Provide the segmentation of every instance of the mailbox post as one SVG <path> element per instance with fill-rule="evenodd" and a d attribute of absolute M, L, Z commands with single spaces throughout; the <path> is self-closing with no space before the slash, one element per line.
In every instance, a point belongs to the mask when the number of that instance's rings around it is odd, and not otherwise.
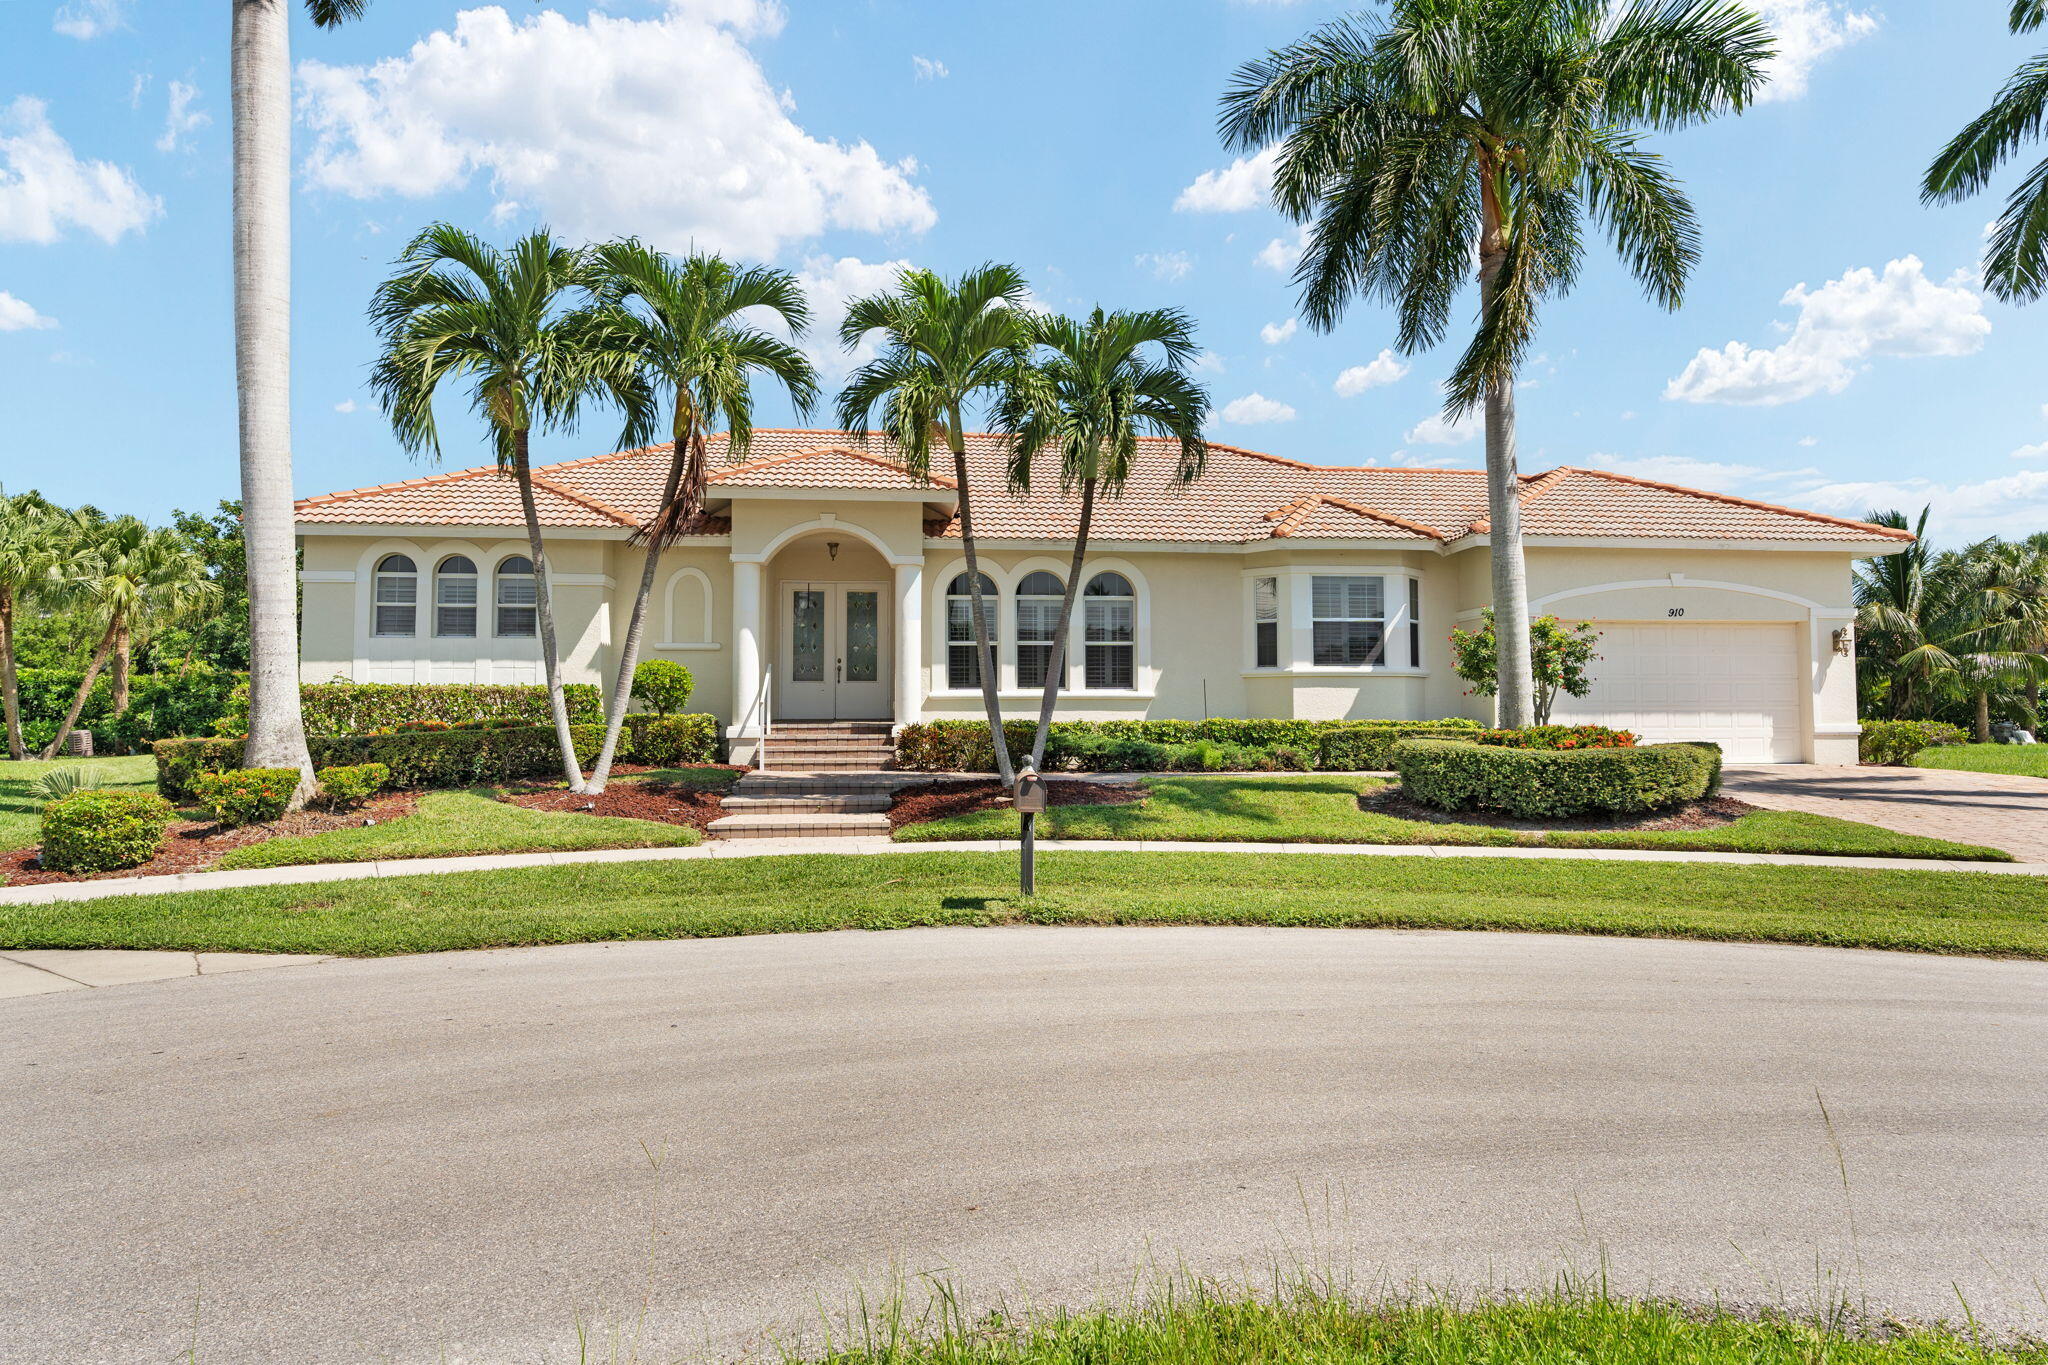
<path fill-rule="evenodd" d="M 1045 810 L 1047 805 L 1047 790 L 1045 782 L 1027 757 L 1018 771 L 1013 792 L 1013 805 L 1021 817 L 1022 835 L 1020 873 L 1020 888 L 1023 895 L 1035 895 L 1035 824 L 1037 815 Z"/>

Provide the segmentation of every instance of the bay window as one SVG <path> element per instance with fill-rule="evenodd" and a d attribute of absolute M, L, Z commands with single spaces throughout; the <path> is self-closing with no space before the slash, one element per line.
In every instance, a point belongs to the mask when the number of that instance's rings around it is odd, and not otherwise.
<path fill-rule="evenodd" d="M 1318 667 L 1346 667 L 1375 666 L 1384 662 L 1386 616 L 1385 603 L 1385 580 L 1377 576 L 1314 575 L 1311 588 L 1311 608 L 1313 631 L 1313 664 Z"/>
<path fill-rule="evenodd" d="M 1280 664 L 1278 578 L 1268 576 L 1253 579 L 1254 667 L 1261 669 L 1277 668 Z"/>

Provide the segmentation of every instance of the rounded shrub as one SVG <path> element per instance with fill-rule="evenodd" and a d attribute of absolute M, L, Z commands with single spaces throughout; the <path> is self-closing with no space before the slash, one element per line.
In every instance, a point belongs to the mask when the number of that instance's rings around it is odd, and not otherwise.
<path fill-rule="evenodd" d="M 155 856 L 174 813 L 170 803 L 153 793 L 122 790 L 84 790 L 46 805 L 42 811 L 40 860 L 44 868 L 61 872 L 88 873 L 138 866 Z"/>
<path fill-rule="evenodd" d="M 690 669 L 673 661 L 656 659 L 642 662 L 635 668 L 633 678 L 633 693 L 643 699 L 656 715 L 663 716 L 684 712 L 694 688 L 694 678 Z"/>
<path fill-rule="evenodd" d="M 222 826 L 236 827 L 276 820 L 285 814 L 300 780 L 300 770 L 289 768 L 243 768 L 203 774 L 195 784 L 197 799 Z"/>
<path fill-rule="evenodd" d="M 389 782 L 390 768 L 381 762 L 363 764 L 330 766 L 317 770 L 316 775 L 321 802 L 333 809 L 346 809 L 360 804 Z"/>
<path fill-rule="evenodd" d="M 1517 748 L 1441 739 L 1406 739 L 1393 746 L 1392 761 L 1406 794 L 1420 803 L 1451 812 L 1478 810 L 1526 818 L 1563 819 L 1582 815 L 1643 813 L 1711 795 L 1719 788 L 1721 756 L 1717 745 L 1702 743 L 1575 749 Z"/>
<path fill-rule="evenodd" d="M 1927 748 L 1964 744 L 1969 737 L 1959 727 L 1943 722 L 1920 720 L 1865 721 L 1860 729 L 1859 756 L 1862 763 L 1889 766 L 1908 766 L 1920 751 Z"/>

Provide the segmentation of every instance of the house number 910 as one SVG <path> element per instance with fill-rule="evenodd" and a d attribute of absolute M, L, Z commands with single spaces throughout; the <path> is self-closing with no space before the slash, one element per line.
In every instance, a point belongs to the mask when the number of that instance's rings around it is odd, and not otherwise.
<path fill-rule="evenodd" d="M 1680 618 L 1684 617 L 1686 613 L 1685 608 L 1681 607 L 1667 608 L 1667 617 L 1672 618 Z"/>

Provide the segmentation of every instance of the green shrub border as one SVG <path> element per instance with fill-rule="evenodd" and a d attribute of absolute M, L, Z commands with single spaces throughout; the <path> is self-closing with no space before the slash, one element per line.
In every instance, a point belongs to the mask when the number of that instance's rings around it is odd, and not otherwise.
<path fill-rule="evenodd" d="M 546 688 L 538 684 L 392 684 L 334 682 L 301 685 L 301 705 L 307 735 L 353 735 L 415 721 L 463 722 L 512 719 L 539 725 L 552 724 Z M 565 701 L 571 725 L 603 723 L 603 708 L 599 688 L 592 683 L 565 684 Z M 230 694 L 225 712 L 214 725 L 217 735 L 246 734 L 248 719 L 248 686 L 245 678 Z"/>
<path fill-rule="evenodd" d="M 447 788 L 560 775 L 561 762 L 554 731 L 549 725 L 528 728 L 413 732 L 379 735 L 308 737 L 309 749 L 315 768 L 380 763 L 390 769 L 389 785 L 396 788 Z M 243 739 L 165 739 L 154 744 L 158 791 L 171 802 L 193 801 L 199 774 L 241 767 Z M 602 743 L 602 725 L 572 725 L 572 740 L 580 762 L 588 765 Z"/>
<path fill-rule="evenodd" d="M 1453 718 L 1432 722 L 1214 718 L 1207 720 L 1127 720 L 1055 722 L 1049 734 L 1046 755 L 1047 770 L 1091 770 L 1101 747 L 1094 739 L 1124 739 L 1162 746 L 1186 746 L 1201 742 L 1263 750 L 1290 758 L 1290 770 L 1386 770 L 1394 741 L 1407 736 L 1459 736 L 1476 734 L 1481 728 L 1476 721 Z M 912 771 L 993 771 L 996 765 L 989 731 L 984 721 L 959 719 L 922 722 L 904 726 L 897 735 L 896 766 Z M 1035 733 L 1035 721 L 1015 720 L 1005 722 L 1005 739 L 1013 755 L 1028 752 Z"/>
<path fill-rule="evenodd" d="M 1564 818 L 1592 814 L 1638 814 L 1710 796 L 1720 790 L 1721 748 L 1713 743 L 1675 743 L 1633 747 L 1555 750 L 1487 746 L 1469 741 L 1411 738 L 1394 745 L 1392 760 L 1407 795 L 1425 805 L 1451 812 L 1480 810 L 1527 818 Z"/>

